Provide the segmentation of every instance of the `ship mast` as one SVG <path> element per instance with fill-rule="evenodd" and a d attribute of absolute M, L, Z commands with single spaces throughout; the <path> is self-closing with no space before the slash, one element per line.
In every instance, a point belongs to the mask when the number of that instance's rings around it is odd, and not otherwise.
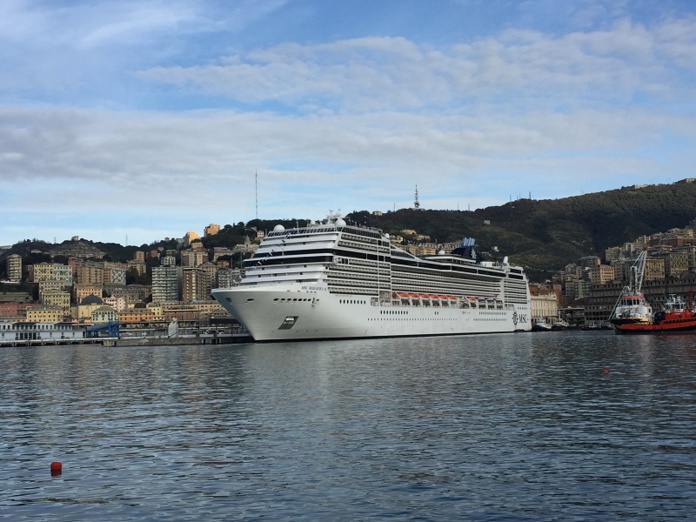
<path fill-rule="evenodd" d="M 620 303 L 623 296 L 628 295 L 640 295 L 644 276 L 647 258 L 647 250 L 643 250 L 630 268 L 629 280 L 629 284 L 624 287 L 612 309 L 609 319 L 613 318 Z"/>
<path fill-rule="evenodd" d="M 631 267 L 629 286 L 631 293 L 637 294 L 641 292 L 647 257 L 647 250 L 643 250 Z"/>

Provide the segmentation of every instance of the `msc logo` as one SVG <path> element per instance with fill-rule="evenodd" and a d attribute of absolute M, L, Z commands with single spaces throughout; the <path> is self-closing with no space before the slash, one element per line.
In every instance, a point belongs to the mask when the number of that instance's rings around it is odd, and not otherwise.
<path fill-rule="evenodd" d="M 519 314 L 515 311 L 512 316 L 512 319 L 515 326 L 519 323 L 523 323 L 527 324 L 528 320 L 527 314 Z"/>

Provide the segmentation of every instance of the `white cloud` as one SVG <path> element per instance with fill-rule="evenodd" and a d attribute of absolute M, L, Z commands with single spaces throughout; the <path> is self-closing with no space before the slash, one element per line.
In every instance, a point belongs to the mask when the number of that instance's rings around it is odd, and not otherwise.
<path fill-rule="evenodd" d="M 165 84 L 194 86 L 203 92 L 225 95 L 244 103 L 279 102 L 289 107 L 328 106 L 346 112 L 384 110 L 419 110 L 433 106 L 450 107 L 503 97 L 510 98 L 519 106 L 521 100 L 579 105 L 599 103 L 622 103 L 637 93 L 660 92 L 670 80 L 669 68 L 692 67 L 695 45 L 696 19 L 665 22 L 653 29 L 623 20 L 609 30 L 590 33 L 572 33 L 558 37 L 531 31 L 510 30 L 498 36 L 444 48 L 417 45 L 403 38 L 368 38 L 305 46 L 286 44 L 246 54 L 229 55 L 216 64 L 181 67 L 156 67 L 140 73 L 144 79 Z"/>
<path fill-rule="evenodd" d="M 262 45 L 238 44 L 230 35 L 286 4 L 284 0 L 224 4 L 224 13 L 181 0 L 171 3 L 156 2 L 52 4 L 47 11 L 17 0 L 7 6 L 11 21 L 0 20 L 0 57 L 11 58 L 0 82 L 0 220 L 0 244 L 18 239 L 4 235 L 48 226 L 65 231 L 75 216 L 85 231 L 114 230 L 120 242 L 123 230 L 164 230 L 172 236 L 211 223 L 247 221 L 255 215 L 254 172 L 259 171 L 259 217 L 319 217 L 327 210 L 388 210 L 412 205 L 414 185 L 419 184 L 423 205 L 469 208 L 502 203 L 517 195 L 552 198 L 643 182 L 667 182 L 693 175 L 696 127 L 692 97 L 696 17 L 665 17 L 647 24 L 627 15 L 629 5 L 604 1 L 516 4 L 531 20 L 543 10 L 559 10 L 572 18 L 573 32 L 532 29 L 508 24 L 509 29 L 448 44 L 436 44 L 406 36 L 375 36 Z M 213 51 L 183 56 L 165 46 L 181 34 L 181 48 L 203 33 L 225 34 Z M 28 101 L 19 103 L 6 94 L 13 89 Z M 51 95 L 58 90 L 66 96 L 59 105 Z M 71 15 L 75 21 L 59 31 L 58 26 Z M 94 96 L 95 104 L 83 103 L 83 94 Z M 153 108 L 137 109 L 144 98 Z M 598 24 L 603 12 L 611 23 Z"/>

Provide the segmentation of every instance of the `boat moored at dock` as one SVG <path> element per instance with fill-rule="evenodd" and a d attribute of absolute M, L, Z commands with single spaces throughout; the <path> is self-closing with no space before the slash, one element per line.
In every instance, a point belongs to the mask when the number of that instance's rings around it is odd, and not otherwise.
<path fill-rule="evenodd" d="M 212 294 L 250 333 L 255 341 L 273 341 L 440 335 L 526 331 L 531 329 L 530 297 L 527 279 L 522 268 L 510 265 L 505 258 L 502 262 L 484 262 L 477 256 L 473 240 L 467 239 L 450 252 L 418 257 L 396 246 L 387 235 L 376 229 L 347 224 L 339 215 L 331 215 L 323 222 L 285 230 L 280 224 L 267 234 L 255 255 L 244 262 L 244 276 L 238 286 L 213 290 Z"/>

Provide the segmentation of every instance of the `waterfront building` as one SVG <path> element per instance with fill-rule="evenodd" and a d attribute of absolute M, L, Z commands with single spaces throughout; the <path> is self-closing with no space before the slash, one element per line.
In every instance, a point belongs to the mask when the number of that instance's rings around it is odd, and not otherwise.
<path fill-rule="evenodd" d="M 146 307 L 153 315 L 155 321 L 160 321 L 160 322 L 164 320 L 164 306 L 157 303 L 147 303 Z"/>
<path fill-rule="evenodd" d="M 46 306 L 43 305 L 39 306 L 32 306 L 26 309 L 26 322 L 43 323 L 56 323 L 64 321 L 65 312 L 62 308 L 54 306 Z"/>
<path fill-rule="evenodd" d="M 112 307 L 107 305 L 103 305 L 93 310 L 91 314 L 91 321 L 93 324 L 97 324 L 114 322 L 118 321 L 118 314 Z"/>
<path fill-rule="evenodd" d="M 531 313 L 532 319 L 534 322 L 541 320 L 551 323 L 558 319 L 558 301 L 556 293 L 550 290 L 541 290 L 537 288 L 533 290 L 530 284 L 531 302 Z"/>
<path fill-rule="evenodd" d="M 130 308 L 118 313 L 118 322 L 125 325 L 131 324 L 135 325 L 150 324 L 156 322 L 156 317 L 153 310 L 146 308 Z"/>
<path fill-rule="evenodd" d="M 22 257 L 17 254 L 10 254 L 7 259 L 7 271 L 8 281 L 17 283 L 22 281 Z"/>
<path fill-rule="evenodd" d="M 203 302 L 184 304 L 172 304 L 162 306 L 163 310 L 164 320 L 168 322 L 174 319 L 181 321 L 200 321 L 204 323 L 208 322 L 212 316 L 229 316 L 228 312 L 216 301 L 211 300 Z"/>

